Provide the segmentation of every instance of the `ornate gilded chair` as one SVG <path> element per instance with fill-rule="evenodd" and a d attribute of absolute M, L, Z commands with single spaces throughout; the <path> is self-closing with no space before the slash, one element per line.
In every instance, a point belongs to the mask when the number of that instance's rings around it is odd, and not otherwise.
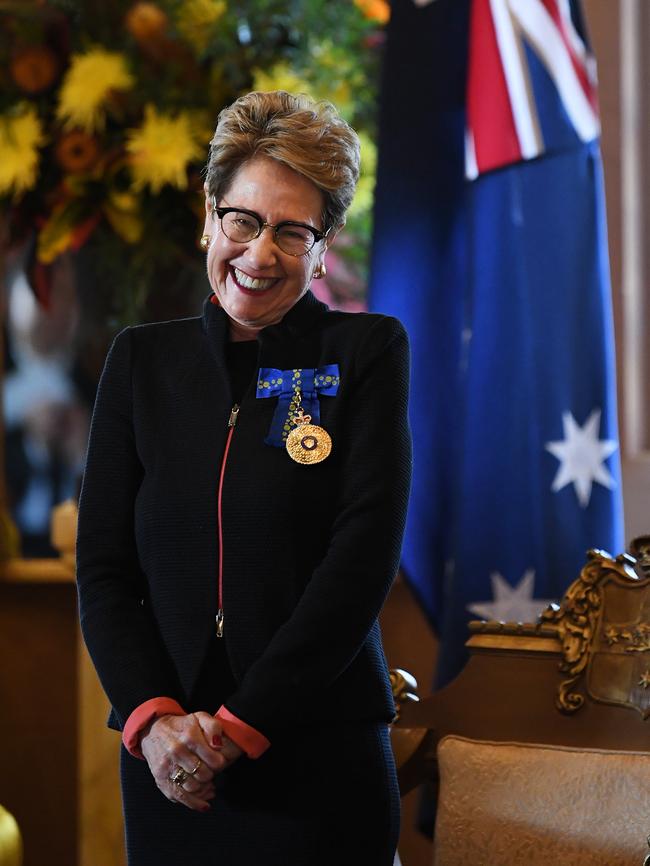
<path fill-rule="evenodd" d="M 579 577 L 569 588 L 560 605 L 551 605 L 536 624 L 480 622 L 470 623 L 470 659 L 461 674 L 444 689 L 419 702 L 413 699 L 413 684 L 394 671 L 394 692 L 405 696 L 392 735 L 403 795 L 427 778 L 437 783 L 438 797 L 434 843 L 434 866 L 540 866 L 552 863 L 574 866 L 643 866 L 650 827 L 650 536 L 634 540 L 630 553 L 613 558 L 602 551 L 591 551 Z"/>

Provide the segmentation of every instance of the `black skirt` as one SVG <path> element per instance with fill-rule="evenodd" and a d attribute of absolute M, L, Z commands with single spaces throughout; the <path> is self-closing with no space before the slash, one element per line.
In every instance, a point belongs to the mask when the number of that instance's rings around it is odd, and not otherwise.
<path fill-rule="evenodd" d="M 146 763 L 122 750 L 121 775 L 129 866 L 326 866 L 392 866 L 399 833 L 400 801 L 388 728 L 384 723 L 342 723 L 333 721 L 316 728 L 290 730 L 285 737 L 275 737 L 270 748 L 256 761 L 243 757 L 215 779 L 216 796 L 208 813 L 199 813 L 171 803 L 158 791 Z M 230 673 L 224 669 L 221 647 L 212 647 L 191 710 L 205 709 L 214 713 L 222 701 L 223 687 Z"/>

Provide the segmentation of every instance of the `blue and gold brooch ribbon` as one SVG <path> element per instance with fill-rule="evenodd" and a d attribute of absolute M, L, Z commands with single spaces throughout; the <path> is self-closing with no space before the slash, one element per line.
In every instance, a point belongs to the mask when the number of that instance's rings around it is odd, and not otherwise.
<path fill-rule="evenodd" d="M 305 414 L 310 415 L 315 424 L 320 424 L 320 412 L 319 395 L 336 396 L 340 381 L 339 364 L 329 364 L 316 369 L 310 368 L 283 370 L 272 368 L 259 368 L 256 396 L 259 399 L 273 397 L 279 398 L 268 434 L 264 440 L 266 444 L 276 447 L 284 447 L 288 436 L 293 427 L 292 422 L 301 406 Z M 294 399 L 299 391 L 299 400 Z"/>

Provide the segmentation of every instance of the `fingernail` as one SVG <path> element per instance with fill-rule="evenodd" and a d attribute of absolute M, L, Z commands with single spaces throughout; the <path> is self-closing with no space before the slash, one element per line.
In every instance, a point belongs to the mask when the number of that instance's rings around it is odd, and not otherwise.
<path fill-rule="evenodd" d="M 223 743 L 221 736 L 217 735 L 215 735 L 212 739 L 212 746 L 215 747 L 222 747 Z"/>
<path fill-rule="evenodd" d="M 210 811 L 210 805 L 205 805 L 207 806 L 201 807 L 200 811 L 203 813 Z"/>

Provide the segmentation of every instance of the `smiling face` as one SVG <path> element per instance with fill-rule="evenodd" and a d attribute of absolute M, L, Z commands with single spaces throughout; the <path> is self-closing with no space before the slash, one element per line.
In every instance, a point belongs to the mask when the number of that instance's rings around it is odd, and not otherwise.
<path fill-rule="evenodd" d="M 206 196 L 206 219 L 204 233 L 213 236 L 207 252 L 207 269 L 210 285 L 231 322 L 231 337 L 236 340 L 254 338 L 262 328 L 278 323 L 288 311 L 307 291 L 315 270 L 322 264 L 326 246 L 325 240 L 319 242 L 305 255 L 296 257 L 285 253 L 276 246 L 272 229 L 266 227 L 259 237 L 245 243 L 236 243 L 228 239 L 223 232 L 217 215 L 213 214 L 210 199 Z M 216 204 L 220 207 L 236 207 L 255 212 L 267 223 L 274 225 L 287 220 L 304 223 L 320 230 L 324 228 L 321 221 L 323 202 L 321 192 L 312 182 L 279 162 L 266 157 L 257 157 L 241 166 L 228 190 Z"/>

